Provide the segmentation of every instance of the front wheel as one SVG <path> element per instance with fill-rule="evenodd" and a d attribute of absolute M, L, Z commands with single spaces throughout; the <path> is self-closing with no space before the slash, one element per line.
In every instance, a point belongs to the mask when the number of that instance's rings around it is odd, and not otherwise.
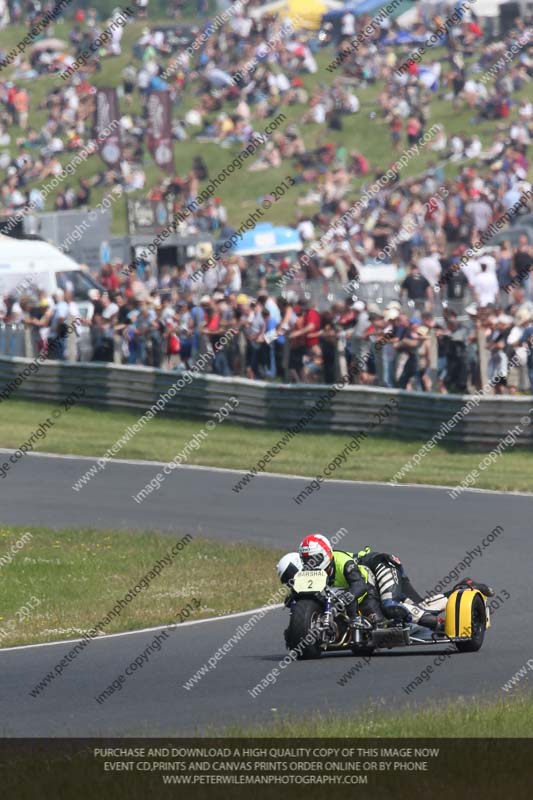
<path fill-rule="evenodd" d="M 297 660 L 302 660 L 318 658 L 321 654 L 321 650 L 320 645 L 312 635 L 311 632 L 319 618 L 321 611 L 321 607 L 314 599 L 304 598 L 297 600 L 292 609 L 288 628 L 286 632 L 286 642 L 288 649 L 295 652 Z"/>
<path fill-rule="evenodd" d="M 472 617 L 471 622 L 471 629 L 472 633 L 471 638 L 465 641 L 457 641 L 456 645 L 459 652 L 475 652 L 479 650 L 483 643 L 486 627 L 486 611 L 484 603 L 478 594 L 472 603 L 471 612 Z"/>

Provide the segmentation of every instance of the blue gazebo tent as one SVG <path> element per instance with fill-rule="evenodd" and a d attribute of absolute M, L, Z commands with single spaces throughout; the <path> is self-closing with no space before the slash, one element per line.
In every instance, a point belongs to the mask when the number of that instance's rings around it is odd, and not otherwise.
<path fill-rule="evenodd" d="M 243 256 L 294 251 L 299 251 L 303 249 L 303 244 L 297 230 L 286 226 L 275 226 L 270 223 L 260 223 L 251 230 L 244 233 L 243 237 L 232 250 L 233 254 Z"/>

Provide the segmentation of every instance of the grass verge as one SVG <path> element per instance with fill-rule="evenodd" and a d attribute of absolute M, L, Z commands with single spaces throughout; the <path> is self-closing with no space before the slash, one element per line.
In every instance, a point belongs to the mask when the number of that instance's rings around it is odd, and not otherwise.
<path fill-rule="evenodd" d="M 65 454 L 74 454 L 101 457 L 107 450 L 140 415 L 134 411 L 111 411 L 75 406 L 35 446 L 35 450 Z M 278 441 L 280 434 L 277 430 L 235 425 L 226 421 L 215 428 L 187 460 L 189 464 L 223 467 L 247 471 Z M 360 451 L 352 451 L 333 475 L 340 480 L 388 481 L 423 444 L 424 440 L 401 440 L 369 435 L 360 445 Z M 332 434 L 303 432 L 268 463 L 266 471 L 311 476 L 319 475 L 332 459 L 342 451 L 351 437 L 346 434 Z M 124 458 L 170 461 L 205 423 L 198 420 L 162 418 L 153 419 L 117 453 L 117 457 Z M 486 450 L 466 450 L 461 445 L 439 444 L 414 468 L 405 475 L 404 482 L 457 486 L 472 469 L 476 468 Z M 482 471 L 475 487 L 488 489 L 530 491 L 533 456 L 531 451 L 507 449 L 491 467 Z M 0 422 L 0 447 L 17 449 L 57 406 L 50 403 L 9 400 L 9 411 Z M 18 461 L 3 478 L 8 487 L 12 471 L 20 468 Z"/>
<path fill-rule="evenodd" d="M 73 638 L 90 630 L 149 573 L 158 560 L 164 564 L 159 574 L 153 573 L 139 591 L 103 629 L 106 634 L 178 622 L 181 611 L 195 598 L 201 602 L 186 619 L 208 617 L 246 610 L 264 604 L 280 586 L 274 568 L 278 551 L 245 544 L 228 544 L 187 537 L 181 532 L 169 537 L 150 532 L 135 534 L 110 531 L 74 530 L 53 531 L 42 528 L 31 529 L 31 539 L 17 552 L 11 549 L 26 531 L 22 528 L 0 528 L 0 590 L 0 647 Z M 176 543 L 184 540 L 179 552 L 166 565 L 165 557 Z M 5 555 L 15 552 L 8 564 Z M 221 575 L 224 588 L 221 592 Z"/>
<path fill-rule="evenodd" d="M 464 702 L 465 698 L 457 698 L 453 702 L 398 711 L 393 711 L 383 706 L 370 707 L 353 717 L 339 714 L 323 715 L 319 714 L 298 718 L 273 718 L 272 722 L 256 726 L 232 727 L 225 730 L 224 735 L 235 737 L 326 738 L 382 738 L 449 738 L 509 738 L 531 737 L 531 720 L 533 716 L 533 699 L 530 695 L 520 694 L 515 697 L 488 701 L 480 700 Z"/>

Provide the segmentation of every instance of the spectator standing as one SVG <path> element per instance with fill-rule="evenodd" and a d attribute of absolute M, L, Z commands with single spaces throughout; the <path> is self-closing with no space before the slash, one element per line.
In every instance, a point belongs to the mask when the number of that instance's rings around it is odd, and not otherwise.
<path fill-rule="evenodd" d="M 289 359 L 289 368 L 292 379 L 296 382 L 301 382 L 303 374 L 304 358 L 306 351 L 306 336 L 303 331 L 305 323 L 305 311 L 303 307 L 299 305 L 295 305 L 294 309 L 296 317 L 293 328 L 288 337 L 290 346 Z"/>
<path fill-rule="evenodd" d="M 319 345 L 319 338 L 318 333 L 321 328 L 321 320 L 319 312 L 315 308 L 311 307 L 307 301 L 305 301 L 301 304 L 304 310 L 304 323 L 302 333 L 306 335 L 305 343 L 308 350 Z"/>
<path fill-rule="evenodd" d="M 489 381 L 495 385 L 495 394 L 502 394 L 507 384 L 509 365 L 509 359 L 506 351 L 507 345 L 507 338 L 513 324 L 513 318 L 505 314 L 500 314 L 492 322 L 492 329 L 487 338 L 487 348 L 490 354 L 488 364 L 488 375 Z"/>
<path fill-rule="evenodd" d="M 330 385 L 336 382 L 336 374 L 337 336 L 337 330 L 332 313 L 327 313 L 323 315 L 322 328 L 320 332 L 320 344 L 322 356 L 323 372 L 323 383 Z"/>
<path fill-rule="evenodd" d="M 414 262 L 410 267 L 408 276 L 403 281 L 401 285 L 401 295 L 407 295 L 408 299 L 414 303 L 416 307 L 423 307 L 426 303 L 430 304 L 433 297 L 433 292 L 428 280 L 421 274 L 417 265 Z"/>
<path fill-rule="evenodd" d="M 446 314 L 447 328 L 444 332 L 444 336 L 446 343 L 446 371 L 445 384 L 447 391 L 462 394 L 467 391 L 467 376 L 468 372 L 467 361 L 467 331 L 458 321 L 456 312 L 448 308 Z"/>
<path fill-rule="evenodd" d="M 69 313 L 69 306 L 65 299 L 65 295 L 62 289 L 58 289 L 53 296 L 55 303 L 49 319 L 48 348 L 51 358 L 65 361 L 67 326 L 67 321 Z"/>
<path fill-rule="evenodd" d="M 513 276 L 513 252 L 509 241 L 507 240 L 500 244 L 500 248 L 496 258 L 496 272 L 499 288 L 504 289 L 511 283 Z"/>
<path fill-rule="evenodd" d="M 420 341 L 417 330 L 421 322 L 420 318 L 415 316 L 410 319 L 404 314 L 400 314 L 397 340 L 394 345 L 398 355 L 396 366 L 396 378 L 398 387 L 402 389 L 406 389 L 409 383 L 418 374 L 418 349 Z"/>
<path fill-rule="evenodd" d="M 533 265 L 532 250 L 527 236 L 522 234 L 519 238 L 518 248 L 514 256 L 513 269 L 514 267 L 514 277 L 521 285 L 528 279 Z"/>
<path fill-rule="evenodd" d="M 466 211 L 472 218 L 476 234 L 482 233 L 488 228 L 492 221 L 493 216 L 493 212 L 485 194 L 482 194 L 475 190 L 474 197 L 472 201 L 466 205 Z"/>
<path fill-rule="evenodd" d="M 480 262 L 480 272 L 472 277 L 471 282 L 471 286 L 474 296 L 480 307 L 494 304 L 498 295 L 499 289 L 498 281 L 494 272 L 490 271 L 486 262 Z"/>
<path fill-rule="evenodd" d="M 441 275 L 442 269 L 440 261 L 439 252 L 437 246 L 432 246 L 431 249 L 430 254 L 421 258 L 418 262 L 419 272 L 426 280 L 430 286 L 435 286 L 439 281 Z"/>

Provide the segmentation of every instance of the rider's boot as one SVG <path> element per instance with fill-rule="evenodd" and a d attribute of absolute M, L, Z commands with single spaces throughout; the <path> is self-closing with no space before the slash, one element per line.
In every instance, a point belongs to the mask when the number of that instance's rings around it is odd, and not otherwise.
<path fill-rule="evenodd" d="M 382 612 L 380 604 L 378 600 L 370 594 L 368 594 L 361 603 L 360 606 L 362 612 L 367 619 L 373 624 L 378 624 L 384 622 L 385 618 Z"/>

